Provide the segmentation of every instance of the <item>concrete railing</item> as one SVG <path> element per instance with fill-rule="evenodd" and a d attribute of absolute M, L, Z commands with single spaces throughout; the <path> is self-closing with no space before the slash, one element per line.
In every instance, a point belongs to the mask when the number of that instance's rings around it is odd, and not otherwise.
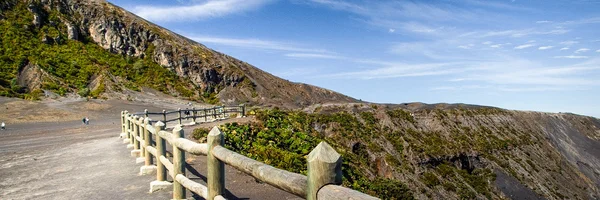
<path fill-rule="evenodd" d="M 225 191 L 225 174 L 224 165 L 227 164 L 261 181 L 293 194 L 310 200 L 319 199 L 378 199 L 354 190 L 340 186 L 342 180 L 341 157 L 328 143 L 322 142 L 310 152 L 307 159 L 308 163 L 308 176 L 282 170 L 254 160 L 225 148 L 223 133 L 215 126 L 207 136 L 207 143 L 200 144 L 184 138 L 184 133 L 181 125 L 176 125 L 171 132 L 165 130 L 166 125 L 160 121 L 153 123 L 149 118 L 130 114 L 125 111 L 121 113 L 122 130 L 121 137 L 124 138 L 124 143 L 128 143 L 128 148 L 133 148 L 131 155 L 137 158 L 138 163 L 144 163 L 140 170 L 140 174 L 146 175 L 156 172 L 156 180 L 150 183 L 150 193 L 173 186 L 173 199 L 185 199 L 187 189 L 206 199 L 226 199 L 222 196 Z M 186 153 L 207 156 L 207 186 L 193 181 L 186 177 L 185 168 L 187 164 L 185 161 Z M 167 144 L 172 146 L 172 159 L 167 158 Z M 167 181 L 167 174 L 172 178 L 172 182 Z"/>

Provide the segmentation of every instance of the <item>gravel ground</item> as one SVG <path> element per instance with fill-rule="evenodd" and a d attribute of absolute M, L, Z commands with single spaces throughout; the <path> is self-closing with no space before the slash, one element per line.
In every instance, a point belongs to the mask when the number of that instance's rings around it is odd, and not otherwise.
<path fill-rule="evenodd" d="M 43 110 L 57 111 L 62 115 L 66 115 L 72 118 L 83 115 L 90 116 L 91 125 L 83 125 L 80 120 L 67 120 L 55 115 L 53 119 L 44 118 L 43 123 L 32 120 L 12 120 L 16 123 L 7 123 L 7 130 L 0 131 L 0 199 L 171 199 L 172 195 L 169 189 L 149 194 L 149 183 L 155 179 L 155 175 L 138 175 L 141 164 L 135 164 L 135 158 L 130 156 L 130 151 L 119 137 L 120 129 L 119 114 L 121 110 L 140 111 L 146 108 L 159 110 L 161 105 L 121 101 L 83 101 L 79 100 L 65 101 L 57 101 L 53 100 L 30 103 L 8 98 L 0 98 L 0 106 L 12 111 L 13 117 L 23 119 L 34 119 Z M 227 199 L 300 199 L 295 196 L 263 183 L 259 183 L 252 177 L 230 167 L 226 167 Z M 189 165 L 187 175 L 191 179 L 205 184 L 206 156 L 187 156 Z M 0 120 L 5 120 L 9 115 L 0 113 Z M 201 198 L 188 192 L 189 199 Z M 200 126 L 211 127 L 220 123 L 217 122 Z M 195 127 L 185 127 L 186 132 L 190 132 Z M 243 118 L 231 120 L 240 121 L 248 120 Z M 15 105 L 22 106 L 17 109 Z"/>

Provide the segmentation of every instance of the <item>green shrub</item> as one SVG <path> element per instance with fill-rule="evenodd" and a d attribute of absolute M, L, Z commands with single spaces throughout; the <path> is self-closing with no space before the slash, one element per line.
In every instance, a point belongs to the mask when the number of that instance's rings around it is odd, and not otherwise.
<path fill-rule="evenodd" d="M 431 188 L 440 184 L 440 181 L 434 173 L 428 172 L 423 173 L 423 174 L 421 178 L 426 185 Z"/>
<path fill-rule="evenodd" d="M 82 97 L 87 97 L 90 93 L 90 92 L 89 88 L 83 88 L 78 91 L 78 95 Z"/>
<path fill-rule="evenodd" d="M 198 128 L 194 129 L 192 133 L 192 137 L 197 140 L 202 139 L 200 138 L 204 138 L 209 134 L 210 130 L 211 129 L 203 128 Z"/>

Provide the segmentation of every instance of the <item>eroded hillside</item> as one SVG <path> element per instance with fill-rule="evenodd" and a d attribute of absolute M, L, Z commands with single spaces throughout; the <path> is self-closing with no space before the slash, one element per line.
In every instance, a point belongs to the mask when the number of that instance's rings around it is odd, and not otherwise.
<path fill-rule="evenodd" d="M 10 0 L 0 3 L 0 23 L 2 27 L 0 57 L 0 63 L 3 67 L 0 76 L 0 94 L 4 96 L 16 96 L 34 99 L 41 95 L 42 89 L 61 94 L 76 92 L 83 96 L 104 97 L 111 98 L 125 89 L 139 91 L 145 85 L 169 94 L 212 103 L 223 103 L 227 104 L 246 103 L 296 108 L 316 103 L 335 102 L 355 102 L 356 100 L 332 91 L 310 85 L 294 83 L 276 77 L 249 64 L 210 49 L 202 45 L 151 23 L 107 2 L 100 0 Z"/>
<path fill-rule="evenodd" d="M 303 111 L 285 111 L 273 110 L 257 112 L 258 123 L 248 125 L 230 124 L 223 126 L 228 147 L 252 157 L 278 167 L 301 173 L 305 172 L 304 156 L 320 141 L 325 140 L 337 148 L 344 158 L 344 185 L 383 198 L 409 199 L 413 197 L 420 199 L 593 199 L 600 198 L 600 119 L 570 114 L 555 114 L 534 112 L 512 111 L 489 107 L 462 105 L 435 105 L 415 104 L 395 105 L 343 104 L 331 105 L 315 105 Z"/>

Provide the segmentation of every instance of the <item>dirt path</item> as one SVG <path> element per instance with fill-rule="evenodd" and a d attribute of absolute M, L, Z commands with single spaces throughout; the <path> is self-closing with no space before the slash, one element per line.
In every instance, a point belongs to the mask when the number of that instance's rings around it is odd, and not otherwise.
<path fill-rule="evenodd" d="M 135 164 L 135 159 L 130 156 L 130 151 L 118 136 L 120 132 L 119 111 L 124 109 L 133 110 L 142 110 L 149 106 L 133 103 L 115 101 L 103 102 L 92 102 L 91 104 L 100 104 L 102 108 L 98 110 L 88 109 L 90 103 L 78 102 L 58 105 L 74 110 L 76 114 L 57 107 L 48 108 L 48 104 L 30 104 L 17 101 L 17 104 L 23 104 L 25 109 L 58 109 L 70 115 L 76 116 L 85 111 L 92 118 L 91 125 L 82 125 L 80 120 L 65 120 L 57 119 L 44 122 L 9 123 L 6 131 L 0 131 L 0 199 L 171 199 L 170 189 L 149 194 L 149 183 L 156 177 L 152 175 L 138 176 L 140 164 Z M 226 167 L 226 186 L 229 190 L 226 196 L 230 199 L 299 199 L 294 196 L 266 184 L 256 182 L 254 178 L 244 174 L 230 167 Z M 187 177 L 205 184 L 206 162 L 204 156 L 188 157 L 189 167 Z M 0 99 L 0 105 L 5 106 L 7 102 L 14 102 L 14 100 Z M 188 192 L 189 199 L 199 198 Z M 186 132 L 190 132 L 194 127 L 186 127 Z M 208 127 L 214 126 L 218 123 L 202 125 Z M 22 118 L 34 117 L 23 114 Z M 233 120 L 248 120 L 242 118 Z"/>

